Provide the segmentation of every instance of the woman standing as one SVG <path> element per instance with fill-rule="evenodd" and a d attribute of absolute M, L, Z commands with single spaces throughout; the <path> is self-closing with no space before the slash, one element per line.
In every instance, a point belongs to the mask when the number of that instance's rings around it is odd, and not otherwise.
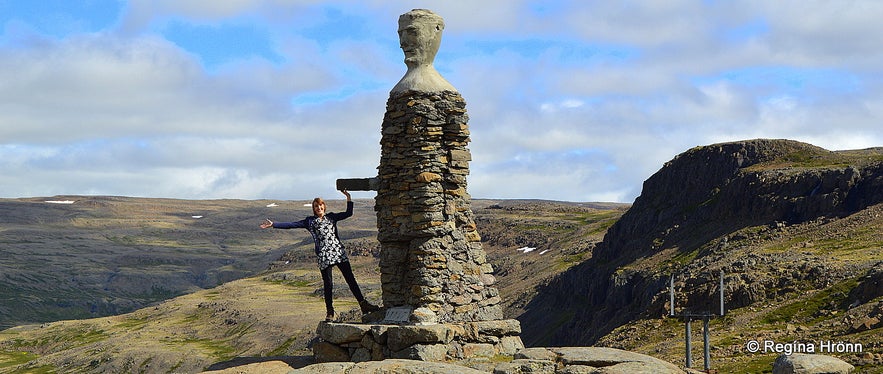
<path fill-rule="evenodd" d="M 325 321 L 334 321 L 335 314 L 332 302 L 333 290 L 332 267 L 338 266 L 352 293 L 358 301 L 362 312 L 367 313 L 380 309 L 371 304 L 364 298 L 356 281 L 344 248 L 338 235 L 337 222 L 353 216 L 353 204 L 350 194 L 345 190 L 340 191 L 346 196 L 347 208 L 343 213 L 326 213 L 326 205 L 323 199 L 318 197 L 312 201 L 313 215 L 302 220 L 293 222 L 274 222 L 268 219 L 259 226 L 263 229 L 272 227 L 278 229 L 304 228 L 310 232 L 315 244 L 315 251 L 323 282 L 324 290 L 324 298 L 327 312 Z"/>

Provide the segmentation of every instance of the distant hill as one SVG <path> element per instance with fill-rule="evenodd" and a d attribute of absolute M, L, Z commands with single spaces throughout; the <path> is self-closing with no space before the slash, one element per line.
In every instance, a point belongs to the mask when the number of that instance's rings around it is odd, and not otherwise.
<path fill-rule="evenodd" d="M 879 319 L 883 313 L 881 274 L 883 259 L 883 148 L 834 152 L 796 141 L 762 139 L 697 147 L 677 156 L 644 183 L 643 190 L 630 209 L 609 230 L 590 258 L 556 277 L 533 298 L 520 317 L 528 345 L 609 345 L 655 355 L 673 362 L 683 362 L 683 325 L 674 318 L 667 318 L 669 277 L 674 275 L 678 310 L 717 312 L 718 273 L 725 272 L 726 307 L 730 310 L 728 317 L 714 321 L 716 355 L 731 364 L 723 372 L 745 370 L 747 362 L 759 362 L 755 369 L 768 368 L 775 355 L 751 355 L 743 350 L 748 339 L 853 341 L 872 348 L 883 345 Z M 858 366 L 877 367 L 880 357 L 844 353 L 843 358 Z"/>

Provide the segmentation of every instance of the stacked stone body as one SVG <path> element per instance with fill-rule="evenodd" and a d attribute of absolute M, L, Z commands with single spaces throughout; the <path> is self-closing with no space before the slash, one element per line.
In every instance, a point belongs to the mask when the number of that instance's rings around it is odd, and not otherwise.
<path fill-rule="evenodd" d="M 486 259 L 475 224 L 466 185 L 471 156 L 467 146 L 469 140 L 468 117 L 463 98 L 455 91 L 434 92 L 407 91 L 390 95 L 382 126 L 381 157 L 378 173 L 378 189 L 375 206 L 381 249 L 380 267 L 384 306 L 409 306 L 435 316 L 417 322 L 459 322 L 497 320 L 502 319 L 501 299 L 493 283 L 492 268 Z"/>

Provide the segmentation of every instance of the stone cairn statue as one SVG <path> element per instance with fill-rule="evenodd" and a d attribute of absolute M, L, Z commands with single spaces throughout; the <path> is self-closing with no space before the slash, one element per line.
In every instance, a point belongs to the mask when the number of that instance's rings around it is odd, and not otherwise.
<path fill-rule="evenodd" d="M 470 160 L 468 119 L 464 100 L 453 86 L 439 74 L 432 64 L 440 45 L 444 23 L 441 17 L 428 10 L 416 9 L 400 16 L 398 30 L 408 72 L 391 91 L 382 126 L 381 155 L 375 208 L 377 216 L 381 249 L 380 269 L 384 306 L 413 306 L 419 310 L 415 318 L 447 322 L 502 319 L 501 300 L 493 283 L 492 268 L 486 259 L 475 224 L 466 187 Z"/>
<path fill-rule="evenodd" d="M 503 320 L 501 300 L 477 230 L 466 187 L 470 160 L 468 119 L 464 100 L 454 87 L 435 70 L 433 62 L 440 45 L 444 23 L 442 18 L 429 10 L 416 9 L 399 16 L 398 31 L 408 71 L 391 91 L 382 125 L 381 156 L 377 177 L 368 179 L 343 179 L 337 181 L 337 188 L 353 190 L 376 190 L 375 208 L 381 249 L 380 265 L 383 306 L 387 309 L 386 318 L 378 325 L 320 323 L 317 332 L 322 340 L 313 348 L 317 361 L 356 361 L 402 358 L 437 361 L 478 356 L 511 355 L 523 346 L 519 336 L 521 327 L 517 320 Z M 396 321 L 389 321 L 390 310 L 407 314 Z"/>

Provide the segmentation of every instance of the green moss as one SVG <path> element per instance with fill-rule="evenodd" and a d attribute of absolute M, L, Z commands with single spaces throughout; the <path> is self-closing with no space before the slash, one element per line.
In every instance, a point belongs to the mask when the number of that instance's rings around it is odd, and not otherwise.
<path fill-rule="evenodd" d="M 604 221 L 615 221 L 621 215 L 620 211 L 613 210 L 609 211 L 586 212 L 582 213 L 571 216 L 570 215 L 566 216 L 567 219 L 581 223 L 588 224 L 593 224 L 598 223 Z"/>
<path fill-rule="evenodd" d="M 204 310 L 198 310 L 194 313 L 186 316 L 178 323 L 180 324 L 187 325 L 199 322 L 200 321 L 207 316 L 209 312 Z"/>
<path fill-rule="evenodd" d="M 210 291 L 205 293 L 205 299 L 210 300 L 214 300 L 219 298 L 220 296 L 220 291 Z"/>
<path fill-rule="evenodd" d="M 235 355 L 236 350 L 232 347 L 221 342 L 209 339 L 186 339 L 182 343 L 197 345 L 207 352 L 211 356 L 223 361 L 231 359 L 236 356 Z"/>
<path fill-rule="evenodd" d="M 174 373 L 183 365 L 184 361 L 182 360 L 180 361 L 179 361 L 173 366 L 172 366 L 168 372 L 170 373 Z"/>
<path fill-rule="evenodd" d="M 513 356 L 507 355 L 498 354 L 490 358 L 490 362 L 495 363 L 499 363 L 510 362 L 513 360 Z"/>
<path fill-rule="evenodd" d="M 0 351 L 0 368 L 6 368 L 15 366 L 26 363 L 39 357 L 38 355 L 29 352 L 19 351 Z"/>
<path fill-rule="evenodd" d="M 767 323 L 777 323 L 784 322 L 799 321 L 812 324 L 826 318 L 820 315 L 819 311 L 823 309 L 837 309 L 844 308 L 849 293 L 858 283 L 858 278 L 852 278 L 837 283 L 832 286 L 814 293 L 805 298 L 798 300 L 775 309 L 764 317 L 763 321 Z"/>
<path fill-rule="evenodd" d="M 586 256 L 590 255 L 590 253 L 584 252 L 574 254 L 570 255 L 566 255 L 557 260 L 557 261 L 553 269 L 557 272 L 559 272 L 567 269 L 584 261 Z"/>
<path fill-rule="evenodd" d="M 59 327 L 53 328 L 45 334 L 41 335 L 39 339 L 32 341 L 18 342 L 24 346 L 42 347 L 63 345 L 69 347 L 77 347 L 107 339 L 110 336 L 102 330 L 89 326 L 76 326 L 71 328 Z"/>
<path fill-rule="evenodd" d="M 713 363 L 711 367 L 721 373 L 745 374 L 766 373 L 771 373 L 773 363 L 776 359 L 776 355 L 759 355 L 747 362 L 740 361 L 736 362 L 723 362 L 719 364 Z M 701 367 L 701 362 L 699 364 Z"/>
<path fill-rule="evenodd" d="M 269 283 L 281 285 L 289 287 L 299 288 L 312 287 L 315 285 L 316 281 L 308 279 L 299 279 L 300 277 L 293 279 L 264 279 L 264 281 Z"/>
<path fill-rule="evenodd" d="M 44 365 L 42 366 L 18 370 L 14 373 L 21 374 L 54 374 L 58 372 L 54 366 L 48 365 Z"/>
<path fill-rule="evenodd" d="M 878 248 L 883 247 L 883 240 L 879 239 L 877 227 L 864 227 L 851 230 L 848 236 L 844 237 L 829 237 L 819 241 L 816 247 L 826 254 L 845 254 L 849 252 L 871 248 Z"/>
<path fill-rule="evenodd" d="M 236 354 L 236 350 L 224 342 L 205 338 L 185 338 L 183 339 L 174 339 L 164 340 L 164 344 L 165 344 L 177 350 L 189 350 L 196 349 L 219 361 L 225 361 L 234 358 Z"/>
<path fill-rule="evenodd" d="M 671 258 L 660 263 L 659 267 L 657 270 L 664 273 L 669 273 L 678 271 L 688 264 L 695 260 L 699 255 L 701 248 L 697 248 L 691 251 L 682 251 L 678 250 L 676 254 Z"/>
<path fill-rule="evenodd" d="M 255 323 L 248 324 L 238 324 L 234 327 L 228 330 L 226 336 L 231 337 L 241 337 L 247 333 L 251 330 Z"/>
<path fill-rule="evenodd" d="M 280 346 L 273 350 L 267 353 L 266 356 L 270 357 L 286 355 L 290 348 L 294 343 L 296 341 L 295 337 L 291 337 L 280 345 Z"/>
<path fill-rule="evenodd" d="M 148 370 L 149 366 L 153 359 L 153 357 L 149 357 L 143 361 L 142 362 L 139 367 L 139 371 L 141 372 L 145 372 Z"/>
<path fill-rule="evenodd" d="M 303 280 L 294 280 L 296 281 L 291 281 L 285 282 L 286 285 L 297 288 L 310 287 L 315 283 L 313 281 Z"/>
<path fill-rule="evenodd" d="M 149 322 L 147 318 L 128 318 L 121 322 L 116 325 L 117 327 L 130 330 L 131 331 L 136 331 L 144 328 Z"/>
<path fill-rule="evenodd" d="M 864 165 L 883 161 L 883 155 L 861 151 L 819 152 L 815 150 L 805 149 L 800 150 L 796 150 L 772 161 L 762 163 L 750 166 L 745 170 L 766 170 L 778 168 L 844 168 L 854 165 Z"/>

